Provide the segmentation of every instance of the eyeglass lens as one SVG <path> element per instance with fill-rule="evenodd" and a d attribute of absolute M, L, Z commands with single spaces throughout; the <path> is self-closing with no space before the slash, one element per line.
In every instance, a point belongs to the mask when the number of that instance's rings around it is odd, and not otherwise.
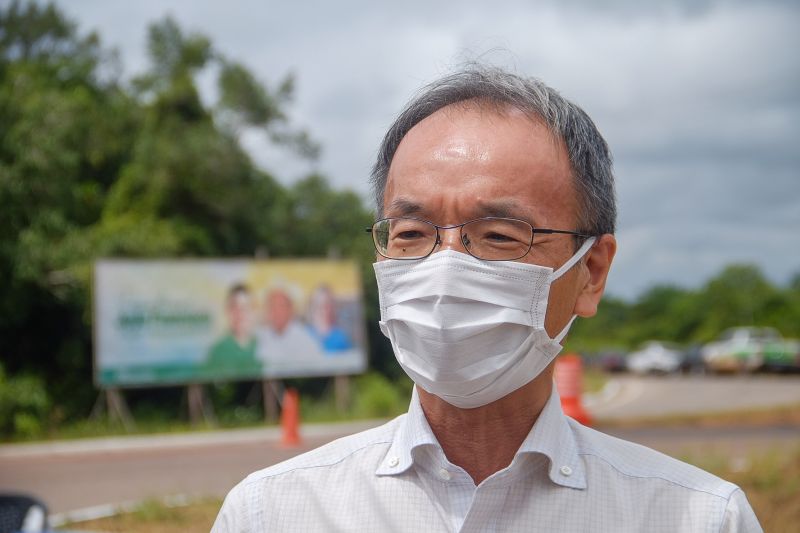
<path fill-rule="evenodd" d="M 511 260 L 520 258 L 529 251 L 533 236 L 532 227 L 525 222 L 513 219 L 493 218 L 485 218 L 468 222 L 461 227 L 461 241 L 470 254 L 481 259 L 492 260 Z M 378 253 L 388 258 L 403 259 L 421 258 L 430 254 L 437 244 L 437 231 L 434 225 L 425 221 L 406 218 L 392 218 L 379 221 L 374 225 L 373 236 Z M 449 231 L 459 231 L 455 228 Z"/>

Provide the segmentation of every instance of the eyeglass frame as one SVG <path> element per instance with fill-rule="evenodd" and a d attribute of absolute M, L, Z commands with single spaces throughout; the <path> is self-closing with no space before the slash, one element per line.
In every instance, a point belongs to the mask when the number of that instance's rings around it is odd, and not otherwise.
<path fill-rule="evenodd" d="M 536 233 L 545 234 L 566 234 L 585 239 L 591 238 L 593 235 L 575 231 L 544 228 L 537 228 L 527 221 L 510 217 L 480 217 L 466 221 L 460 224 L 445 226 L 438 225 L 430 221 L 424 219 L 413 217 L 386 217 L 375 221 L 372 226 L 365 228 L 366 232 L 371 234 L 374 248 L 379 255 L 387 259 L 410 261 L 424 259 L 432 255 L 437 246 L 442 244 L 442 242 L 439 230 L 445 230 L 459 228 L 459 240 L 468 254 L 482 261 L 513 261 L 518 260 L 526 256 L 532 248 Z M 464 242 L 463 229 L 464 226 L 482 220 L 506 220 L 523 223 L 531 228 L 531 237 L 526 251 L 521 255 L 512 259 L 487 259 L 474 255 Z M 400 257 L 390 257 L 382 254 L 375 240 L 375 226 L 380 223 L 389 220 L 413 220 L 425 223 L 435 228 L 436 234 L 436 238 L 430 251 L 425 256 L 404 258 Z"/>

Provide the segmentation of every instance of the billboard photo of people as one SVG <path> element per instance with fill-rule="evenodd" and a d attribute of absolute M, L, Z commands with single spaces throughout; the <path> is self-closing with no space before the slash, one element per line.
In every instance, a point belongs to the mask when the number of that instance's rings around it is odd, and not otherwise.
<path fill-rule="evenodd" d="M 98 385 L 107 387 L 191 383 L 226 380 L 354 374 L 365 371 L 366 363 L 360 278 L 355 264 L 348 261 L 310 260 L 276 260 L 144 261 L 105 260 L 97 262 L 95 270 L 95 378 Z"/>

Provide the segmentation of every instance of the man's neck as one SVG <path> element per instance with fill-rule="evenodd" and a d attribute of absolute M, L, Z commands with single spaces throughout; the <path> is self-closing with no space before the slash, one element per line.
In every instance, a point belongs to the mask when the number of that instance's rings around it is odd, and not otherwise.
<path fill-rule="evenodd" d="M 494 473 L 508 466 L 538 418 L 552 391 L 552 365 L 531 382 L 501 399 L 484 406 L 472 409 L 462 409 L 454 406 L 418 387 L 418 392 L 421 406 L 428 422 L 449 461 L 465 470 L 477 485 Z"/>

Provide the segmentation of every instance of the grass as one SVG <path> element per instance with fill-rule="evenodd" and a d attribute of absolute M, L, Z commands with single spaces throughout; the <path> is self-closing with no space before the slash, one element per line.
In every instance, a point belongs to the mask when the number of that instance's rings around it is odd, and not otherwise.
<path fill-rule="evenodd" d="M 584 367 L 583 382 L 584 393 L 598 393 L 604 388 L 609 378 L 609 374 L 598 369 Z"/>
<path fill-rule="evenodd" d="M 769 452 L 734 458 L 717 455 L 690 455 L 679 458 L 688 462 L 736 484 L 743 489 L 764 530 L 787 533 L 800 532 L 800 446 L 788 453 L 775 450 Z"/>
<path fill-rule="evenodd" d="M 120 513 L 110 517 L 81 522 L 66 523 L 63 528 L 90 532 L 123 533 L 175 533 L 206 532 L 210 530 L 222 503 L 220 499 L 203 499 L 194 501 L 186 505 L 171 505 L 155 500 L 147 500 L 131 511 Z"/>
<path fill-rule="evenodd" d="M 676 427 L 719 427 L 734 426 L 759 427 L 788 425 L 793 426 L 800 426 L 800 403 L 786 406 L 730 411 L 692 414 L 672 415 L 656 417 L 631 418 L 622 420 L 598 420 L 597 424 L 605 428 Z"/>

